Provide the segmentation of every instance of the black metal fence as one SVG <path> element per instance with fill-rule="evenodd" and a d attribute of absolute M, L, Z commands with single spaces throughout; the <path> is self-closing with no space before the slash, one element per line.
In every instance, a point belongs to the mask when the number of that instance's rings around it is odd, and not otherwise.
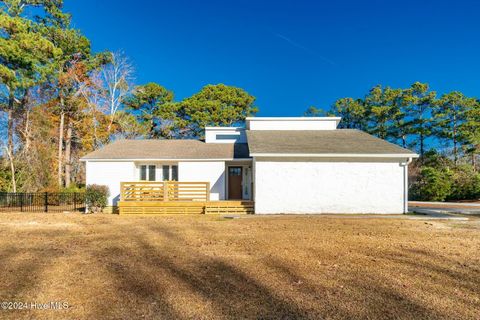
<path fill-rule="evenodd" d="M 12 193 L 0 192 L 0 212 L 10 211 L 11 212 L 62 212 L 85 211 L 85 193 L 54 193 L 50 192 L 38 193 Z"/>

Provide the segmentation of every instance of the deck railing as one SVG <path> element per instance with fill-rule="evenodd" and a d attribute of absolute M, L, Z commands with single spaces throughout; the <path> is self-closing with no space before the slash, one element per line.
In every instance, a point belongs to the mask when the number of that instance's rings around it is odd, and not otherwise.
<path fill-rule="evenodd" d="M 163 201 L 167 202 L 184 201 L 210 201 L 210 182 L 189 182 L 167 181 L 162 182 L 121 182 L 120 201 Z"/>

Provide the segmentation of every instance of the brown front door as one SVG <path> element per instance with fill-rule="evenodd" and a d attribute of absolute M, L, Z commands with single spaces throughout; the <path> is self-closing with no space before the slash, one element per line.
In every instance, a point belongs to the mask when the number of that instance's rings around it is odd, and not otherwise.
<path fill-rule="evenodd" d="M 228 167 L 228 198 L 231 199 L 242 199 L 242 167 Z"/>

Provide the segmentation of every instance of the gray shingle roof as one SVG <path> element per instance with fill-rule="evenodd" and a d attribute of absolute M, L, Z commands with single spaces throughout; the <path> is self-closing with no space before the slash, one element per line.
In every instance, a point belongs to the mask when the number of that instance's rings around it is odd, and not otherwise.
<path fill-rule="evenodd" d="M 212 159 L 240 159 L 249 158 L 250 154 L 296 154 L 319 155 L 326 154 L 330 155 L 341 154 L 376 155 L 407 155 L 413 157 L 417 156 L 413 152 L 358 130 L 346 129 L 338 129 L 336 130 L 311 130 L 301 131 L 263 130 L 247 131 L 248 144 L 233 144 L 207 143 L 196 140 L 119 140 L 84 156 L 82 160 L 109 159 L 117 160 L 140 159 L 193 159 L 205 160 Z"/>
<path fill-rule="evenodd" d="M 207 143 L 196 140 L 160 140 L 153 139 L 149 140 L 118 140 L 84 156 L 82 160 L 107 159 L 206 159 L 232 159 L 249 158 L 249 153 L 247 144 L 233 144 Z"/>
<path fill-rule="evenodd" d="M 372 154 L 376 155 L 387 154 L 408 154 L 413 157 L 417 155 L 409 150 L 375 137 L 359 130 L 347 129 L 339 129 L 335 130 L 295 131 L 260 130 L 247 131 L 247 137 L 249 146 L 250 154 L 352 154 Z"/>

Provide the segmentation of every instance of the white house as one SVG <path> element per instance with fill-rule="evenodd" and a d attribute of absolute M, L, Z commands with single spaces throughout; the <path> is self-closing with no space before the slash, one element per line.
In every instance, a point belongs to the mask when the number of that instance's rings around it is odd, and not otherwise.
<path fill-rule="evenodd" d="M 407 211 L 408 191 L 407 187 L 408 165 L 417 154 L 358 130 L 336 128 L 341 118 L 333 117 L 269 118 L 253 117 L 246 120 L 246 128 L 232 127 L 205 127 L 205 141 L 191 140 L 119 140 L 87 155 L 81 159 L 86 162 L 86 183 L 107 185 L 112 193 L 109 200 L 112 207 L 121 204 L 121 183 L 147 181 L 153 186 L 164 181 L 176 181 L 183 183 L 203 182 L 208 190 L 205 201 L 213 203 L 230 200 L 253 201 L 255 214 L 309 213 L 403 213 Z M 158 200 L 159 205 L 169 199 L 194 203 L 196 195 L 181 199 L 178 188 L 168 198 L 166 186 L 161 196 L 159 192 L 151 193 L 154 200 Z M 132 207 L 140 204 L 128 204 Z"/>

